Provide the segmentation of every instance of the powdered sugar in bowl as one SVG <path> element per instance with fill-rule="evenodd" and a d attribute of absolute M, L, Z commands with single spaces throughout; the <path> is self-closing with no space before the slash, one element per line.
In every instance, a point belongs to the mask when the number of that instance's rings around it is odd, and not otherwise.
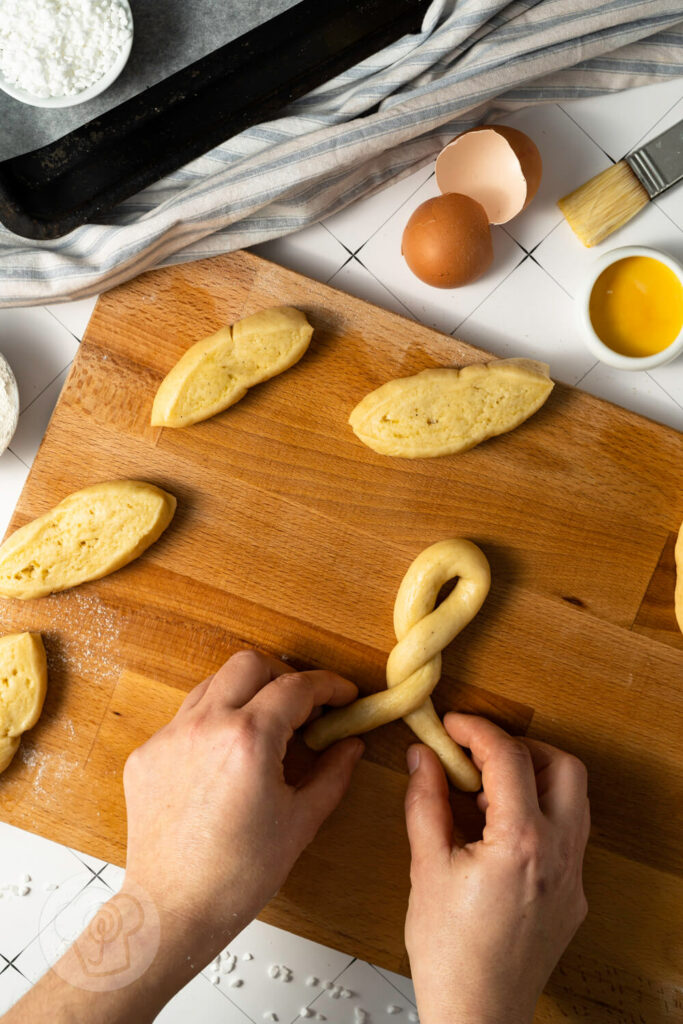
<path fill-rule="evenodd" d="M 0 87 L 11 96 L 27 104 L 44 107 L 66 107 L 82 103 L 100 94 L 112 84 L 122 71 L 131 52 L 133 36 L 133 19 L 128 0 L 0 0 Z"/>

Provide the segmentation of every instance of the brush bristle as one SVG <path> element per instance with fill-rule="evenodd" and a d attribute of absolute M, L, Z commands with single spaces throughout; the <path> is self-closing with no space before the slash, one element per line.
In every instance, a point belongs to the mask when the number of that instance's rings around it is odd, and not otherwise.
<path fill-rule="evenodd" d="M 594 246 L 626 223 L 648 203 L 650 198 L 647 192 L 626 162 L 620 161 L 590 180 L 568 195 L 558 201 L 558 205 L 573 231 L 587 248 Z"/>

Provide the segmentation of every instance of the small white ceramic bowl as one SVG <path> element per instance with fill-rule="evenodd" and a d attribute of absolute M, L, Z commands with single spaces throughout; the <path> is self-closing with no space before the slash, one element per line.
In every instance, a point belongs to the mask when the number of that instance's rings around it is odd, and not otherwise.
<path fill-rule="evenodd" d="M 0 456 L 4 453 L 9 446 L 16 431 L 19 414 L 19 397 L 16 379 L 10 366 L 4 356 L 0 353 L 0 379 L 0 387 L 6 391 L 5 399 L 0 406 Z"/>
<path fill-rule="evenodd" d="M 28 105 L 45 108 L 63 108 L 75 106 L 85 102 L 101 94 L 112 85 L 122 72 L 128 60 L 132 48 L 134 31 L 132 11 L 127 0 L 120 0 L 121 4 L 127 9 L 131 26 L 131 34 L 129 39 L 122 49 L 116 60 L 109 70 L 89 88 L 72 95 L 48 97 L 39 97 L 8 83 L 0 72 L 0 89 L 12 97 Z"/>
<path fill-rule="evenodd" d="M 585 343 L 594 356 L 605 364 L 619 369 L 635 371 L 645 371 L 670 362 L 683 352 L 683 328 L 672 342 L 663 350 L 650 356 L 640 357 L 625 356 L 613 350 L 602 341 L 593 327 L 590 317 L 589 306 L 592 290 L 600 274 L 609 266 L 623 259 L 638 256 L 650 257 L 659 261 L 671 269 L 683 286 L 683 266 L 676 260 L 667 254 L 654 248 L 635 246 L 626 246 L 605 253 L 593 263 L 581 284 L 576 299 L 576 307 Z"/>

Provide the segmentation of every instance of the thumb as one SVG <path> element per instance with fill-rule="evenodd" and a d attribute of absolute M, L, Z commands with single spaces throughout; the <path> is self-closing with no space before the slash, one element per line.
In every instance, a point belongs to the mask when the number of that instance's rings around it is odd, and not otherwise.
<path fill-rule="evenodd" d="M 450 855 L 452 847 L 453 820 L 448 795 L 448 785 L 444 771 L 437 757 L 429 747 L 417 744 L 408 748 L 407 759 L 410 777 L 405 799 L 406 824 L 413 863 L 428 862 L 441 855 Z"/>
<path fill-rule="evenodd" d="M 363 741 L 357 737 L 351 737 L 334 744 L 320 755 L 312 771 L 297 790 L 297 801 L 298 815 L 303 827 L 309 835 L 305 842 L 310 841 L 326 819 L 338 805 L 349 787 L 353 771 L 365 748 Z"/>

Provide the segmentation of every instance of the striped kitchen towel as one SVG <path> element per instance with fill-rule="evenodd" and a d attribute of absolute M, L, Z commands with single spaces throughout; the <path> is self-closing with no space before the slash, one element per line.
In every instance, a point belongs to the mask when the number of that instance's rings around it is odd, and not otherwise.
<path fill-rule="evenodd" d="M 86 225 L 55 241 L 27 241 L 0 227 L 0 306 L 21 306 L 82 297 L 113 287 L 154 266 L 191 260 L 248 246 L 310 225 L 429 161 L 452 137 L 501 109 L 604 93 L 683 75 L 683 7 L 678 0 L 436 0 L 429 6 L 420 32 L 403 38 L 289 106 L 278 119 L 252 127 L 121 204 L 102 222 Z"/>

